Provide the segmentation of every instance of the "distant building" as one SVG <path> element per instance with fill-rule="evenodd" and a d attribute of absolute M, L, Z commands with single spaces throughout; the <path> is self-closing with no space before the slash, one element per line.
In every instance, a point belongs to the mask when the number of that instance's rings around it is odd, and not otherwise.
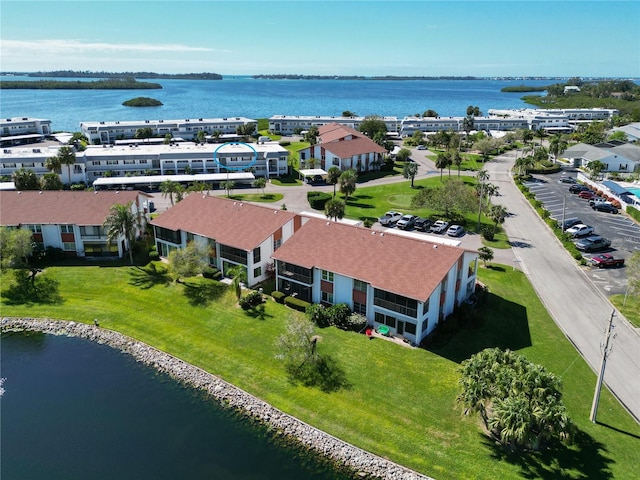
<path fill-rule="evenodd" d="M 241 117 L 226 117 L 224 118 L 207 118 L 172 120 L 110 121 L 81 122 L 80 127 L 81 131 L 92 143 L 105 144 L 113 144 L 117 140 L 134 138 L 137 131 L 144 128 L 150 128 L 154 136 L 163 137 L 168 134 L 188 140 L 196 139 L 198 132 L 202 130 L 206 134 L 235 134 L 238 127 L 251 124 L 257 126 L 257 120 Z"/>
<path fill-rule="evenodd" d="M 574 145 L 566 149 L 561 155 L 562 157 L 570 160 L 575 167 L 586 168 L 590 161 L 599 161 L 603 163 L 605 167 L 604 172 L 616 172 L 627 173 L 640 171 L 640 147 L 629 143 L 615 140 L 592 145 L 582 143 Z"/>
<path fill-rule="evenodd" d="M 138 220 L 142 230 L 148 218 L 145 203 L 149 196 L 141 192 L 132 191 L 120 192 L 59 191 L 0 191 L 0 225 L 8 227 L 29 229 L 33 234 L 33 240 L 45 247 L 61 248 L 68 257 L 122 257 L 131 247 L 123 236 L 111 244 L 107 243 L 107 237 L 103 225 L 113 205 L 120 204 L 125 205 L 132 201 L 131 210 Z"/>
<path fill-rule="evenodd" d="M 358 116 L 354 117 L 330 116 L 303 116 L 275 115 L 269 118 L 269 130 L 284 135 L 292 135 L 298 131 L 308 131 L 312 126 L 319 127 L 330 124 L 336 124 L 352 128 L 357 130 L 358 128 L 367 117 Z M 397 117 L 389 116 L 384 116 L 379 119 L 384 122 L 388 132 L 395 133 L 399 133 L 399 126 Z"/>
<path fill-rule="evenodd" d="M 27 117 L 17 117 L 13 118 L 8 118 L 0 119 L 0 133 L 1 131 L 0 142 L 2 147 L 39 142 L 43 140 L 51 134 L 51 120 L 45 119 L 39 119 Z"/>
<path fill-rule="evenodd" d="M 352 128 L 337 124 L 329 124 L 319 127 L 318 143 L 299 151 L 300 161 L 304 163 L 312 158 L 316 158 L 320 164 L 316 166 L 326 171 L 334 165 L 341 170 L 355 169 L 360 172 L 378 168 L 382 162 L 387 150 L 374 142 L 362 133 Z"/>

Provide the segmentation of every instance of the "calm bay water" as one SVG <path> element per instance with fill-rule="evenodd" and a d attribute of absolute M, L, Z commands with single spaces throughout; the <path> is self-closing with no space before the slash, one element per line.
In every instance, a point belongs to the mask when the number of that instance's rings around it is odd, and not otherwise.
<path fill-rule="evenodd" d="M 1 348 L 1 373 L 6 391 L 1 399 L 2 414 L 0 431 L 2 440 L 0 477 L 4 480 L 48 480 L 103 479 L 136 480 L 185 479 L 194 480 L 309 479 L 313 480 L 348 479 L 304 454 L 275 444 L 262 429 L 234 416 L 200 394 L 141 364 L 116 350 L 81 339 L 37 334 L 3 334 Z"/>
<path fill-rule="evenodd" d="M 339 115 L 347 109 L 361 116 L 372 114 L 402 118 L 431 109 L 443 116 L 464 116 L 468 105 L 478 106 L 485 113 L 492 108 L 523 108 L 529 106 L 521 100 L 523 93 L 504 93 L 499 90 L 505 86 L 522 84 L 538 86 L 557 82 L 550 80 L 312 80 L 269 80 L 238 76 L 216 81 L 182 80 L 151 80 L 162 85 L 162 90 L 0 90 L 0 116 L 4 118 L 25 116 L 51 119 L 54 131 L 78 131 L 81 121 L 99 121 L 230 117 L 267 118 L 274 115 Z M 153 97 L 163 102 L 164 106 L 138 108 L 121 106 L 122 102 L 138 96 Z M 35 80 L 33 78 L 11 77 L 15 79 Z"/>

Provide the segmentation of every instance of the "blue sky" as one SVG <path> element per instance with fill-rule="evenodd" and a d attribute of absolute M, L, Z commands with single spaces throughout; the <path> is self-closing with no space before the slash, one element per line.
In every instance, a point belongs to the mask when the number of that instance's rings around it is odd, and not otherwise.
<path fill-rule="evenodd" d="M 65 69 L 98 71 L 215 72 L 223 75 L 277 73 L 333 75 L 484 76 L 575 76 L 640 77 L 640 2 L 636 0 L 574 1 L 505 0 L 501 1 L 417 1 L 335 0 L 257 1 L 105 0 L 60 1 L 0 0 L 0 71 L 28 71 Z"/>

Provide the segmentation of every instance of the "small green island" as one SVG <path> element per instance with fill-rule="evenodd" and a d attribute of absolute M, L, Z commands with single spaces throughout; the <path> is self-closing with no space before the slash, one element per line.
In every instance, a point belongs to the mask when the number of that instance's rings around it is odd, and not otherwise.
<path fill-rule="evenodd" d="M 122 105 L 126 106 L 135 107 L 149 107 L 162 106 L 163 104 L 162 102 L 156 99 L 147 97 L 137 97 L 123 102 Z"/>
<path fill-rule="evenodd" d="M 25 81 L 3 80 L 0 84 L 0 89 L 41 89 L 46 90 L 61 89 L 84 90 L 91 89 L 95 90 L 142 89 L 163 89 L 160 84 L 152 82 L 144 82 L 138 81 L 134 78 L 109 78 L 107 79 L 92 81 L 82 81 L 78 80 L 74 81 L 50 80 Z"/>

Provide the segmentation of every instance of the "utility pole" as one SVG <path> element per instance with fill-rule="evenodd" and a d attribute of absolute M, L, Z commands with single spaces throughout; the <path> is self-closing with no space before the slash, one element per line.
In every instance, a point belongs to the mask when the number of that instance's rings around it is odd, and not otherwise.
<path fill-rule="evenodd" d="M 613 318 L 615 314 L 615 310 L 612 310 L 606 331 L 602 352 L 601 366 L 596 385 L 593 402 L 590 415 L 590 420 L 594 423 L 596 423 L 596 418 L 599 401 L 600 393 L 605 371 L 607 357 L 611 351 L 610 341 L 616 334 L 612 335 L 613 323 Z"/>

